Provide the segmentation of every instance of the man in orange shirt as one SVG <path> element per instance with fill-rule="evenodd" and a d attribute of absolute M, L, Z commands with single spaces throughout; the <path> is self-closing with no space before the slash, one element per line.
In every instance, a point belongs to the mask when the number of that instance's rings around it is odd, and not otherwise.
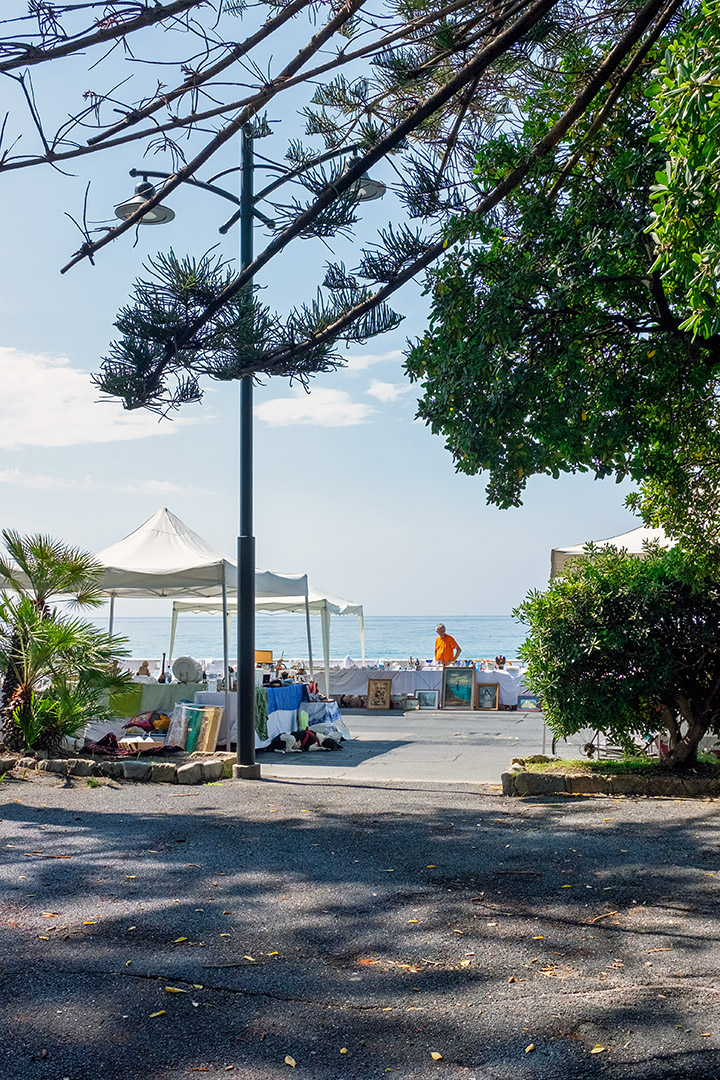
<path fill-rule="evenodd" d="M 462 651 L 453 637 L 446 633 L 445 625 L 439 624 L 436 629 L 438 634 L 435 644 L 435 660 L 442 663 L 444 667 L 454 664 Z"/>

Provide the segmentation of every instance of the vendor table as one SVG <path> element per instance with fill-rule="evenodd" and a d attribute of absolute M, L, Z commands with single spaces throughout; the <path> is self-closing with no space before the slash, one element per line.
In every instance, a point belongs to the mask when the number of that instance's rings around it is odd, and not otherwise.
<path fill-rule="evenodd" d="M 202 688 L 203 683 L 175 683 L 132 683 L 123 692 L 110 695 L 110 707 L 117 716 L 129 719 L 143 712 L 159 711 L 169 715 L 180 700 L 193 701 L 196 693 Z"/>
<path fill-rule="evenodd" d="M 293 684 L 285 687 L 268 687 L 268 739 L 262 740 L 256 735 L 256 748 L 264 747 L 278 734 L 293 730 L 297 727 L 297 710 L 303 698 L 303 684 Z M 237 693 L 232 693 L 228 695 L 229 716 L 223 715 L 218 738 L 218 747 L 224 747 L 228 737 L 228 720 L 230 741 L 236 741 L 237 723 Z M 225 706 L 225 694 L 221 692 L 199 691 L 194 696 L 195 703 L 205 705 L 216 705 Z"/>
<path fill-rule="evenodd" d="M 436 668 L 394 670 L 385 668 L 331 668 L 330 673 L 330 694 L 335 696 L 340 695 L 366 695 L 368 679 L 392 679 L 391 694 L 411 694 L 420 689 L 442 690 L 442 669 Z M 483 670 L 476 671 L 476 682 L 481 683 L 499 683 L 499 703 L 508 706 L 517 705 L 518 694 L 528 692 L 522 673 L 519 668 L 505 668 L 507 669 L 487 671 Z M 324 672 L 316 675 L 321 692 L 324 692 Z"/>

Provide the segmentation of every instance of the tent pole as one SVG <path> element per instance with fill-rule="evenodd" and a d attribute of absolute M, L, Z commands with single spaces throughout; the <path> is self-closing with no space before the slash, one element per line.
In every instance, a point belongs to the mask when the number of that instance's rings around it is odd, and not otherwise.
<path fill-rule="evenodd" d="M 305 599 L 305 605 L 306 625 L 308 649 L 310 681 L 314 681 L 314 674 L 312 648 L 311 628 L 309 602 L 309 598 L 306 592 Z"/>
<path fill-rule="evenodd" d="M 108 636 L 112 636 L 114 627 L 114 614 L 115 594 L 111 593 L 110 595 L 109 618 Z"/>
<path fill-rule="evenodd" d="M 226 741 L 225 745 L 226 751 L 230 751 L 230 727 L 231 723 L 230 712 L 229 677 L 228 673 L 229 661 L 229 639 L 227 591 L 226 576 L 226 564 L 223 562 L 222 581 L 222 603 L 223 637 L 224 703 L 226 730 Z"/>
<path fill-rule="evenodd" d="M 325 683 L 325 697 L 330 698 L 330 638 L 329 613 L 327 604 L 327 600 L 324 600 L 321 610 L 321 617 L 324 661 Z"/>
<path fill-rule="evenodd" d="M 169 668 L 172 659 L 176 635 L 176 629 L 178 617 L 178 612 L 173 601 L 170 638 L 169 645 L 168 658 L 167 663 Z"/>
<path fill-rule="evenodd" d="M 361 650 L 361 663 L 363 667 L 365 667 L 366 661 L 365 636 L 364 619 L 364 613 L 362 610 L 358 616 L 358 621 Z"/>

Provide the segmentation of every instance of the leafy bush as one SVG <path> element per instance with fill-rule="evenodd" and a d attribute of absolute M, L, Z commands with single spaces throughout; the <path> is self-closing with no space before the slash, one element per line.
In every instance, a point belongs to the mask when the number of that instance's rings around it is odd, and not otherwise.
<path fill-rule="evenodd" d="M 635 738 L 666 732 L 669 749 L 667 763 L 676 767 L 695 763 L 700 740 L 708 733 L 720 734 L 720 582 L 712 572 L 678 549 L 664 550 L 649 546 L 644 558 L 634 558 L 615 548 L 597 549 L 587 545 L 584 558 L 568 564 L 563 575 L 553 580 L 545 592 L 533 591 L 514 613 L 529 626 L 529 636 L 520 654 L 528 664 L 527 679 L 533 690 L 542 696 L 548 724 L 555 734 L 565 738 L 588 726 L 599 729 L 617 744 L 629 746 Z"/>

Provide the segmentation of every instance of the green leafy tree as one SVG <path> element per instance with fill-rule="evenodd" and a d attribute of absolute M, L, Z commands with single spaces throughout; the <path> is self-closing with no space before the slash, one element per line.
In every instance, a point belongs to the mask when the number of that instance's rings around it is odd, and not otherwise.
<path fill-rule="evenodd" d="M 488 221 L 461 215 L 450 235 L 455 242 L 441 266 L 431 274 L 432 307 L 428 332 L 410 351 L 406 370 L 422 387 L 418 412 L 444 440 L 460 472 L 488 472 L 487 499 L 501 507 L 518 506 L 530 476 L 590 470 L 598 477 L 631 478 L 643 485 L 633 504 L 655 523 L 664 523 L 672 533 L 715 540 L 720 502 L 719 396 L 720 336 L 698 337 L 683 324 L 684 311 L 655 263 L 654 243 L 647 232 L 652 191 L 665 159 L 663 147 L 651 141 L 654 112 L 646 96 L 656 61 L 649 55 L 623 86 L 613 87 L 578 123 L 556 151 L 542 159 Z M 579 72 L 590 60 L 586 45 L 567 52 L 562 75 L 551 74 L 529 100 L 521 127 L 489 142 L 477 158 L 478 183 L 487 184 L 529 153 L 548 117 L 563 110 Z"/>
<path fill-rule="evenodd" d="M 653 140 L 666 156 L 656 175 L 656 182 L 651 195 L 653 211 L 652 236 L 658 251 L 654 269 L 661 272 L 665 286 L 678 296 L 684 315 L 681 327 L 707 339 L 720 334 L 720 181 L 720 125 L 718 121 L 720 106 L 720 0 L 703 0 L 664 51 L 648 95 L 656 112 L 652 122 Z"/>
<path fill-rule="evenodd" d="M 585 558 L 574 561 L 543 592 L 533 591 L 515 613 L 530 629 L 520 654 L 528 662 L 527 681 L 543 700 L 548 724 L 555 734 L 564 738 L 590 726 L 600 730 L 614 742 L 627 746 L 636 738 L 661 733 L 669 746 L 668 763 L 676 768 L 694 764 L 700 740 L 708 733 L 720 736 L 720 651 L 717 646 L 720 629 L 720 586 L 717 575 L 698 572 L 696 562 L 676 548 L 667 550 L 649 548 L 644 558 L 634 558 L 614 548 L 595 549 L 588 545 Z"/>

